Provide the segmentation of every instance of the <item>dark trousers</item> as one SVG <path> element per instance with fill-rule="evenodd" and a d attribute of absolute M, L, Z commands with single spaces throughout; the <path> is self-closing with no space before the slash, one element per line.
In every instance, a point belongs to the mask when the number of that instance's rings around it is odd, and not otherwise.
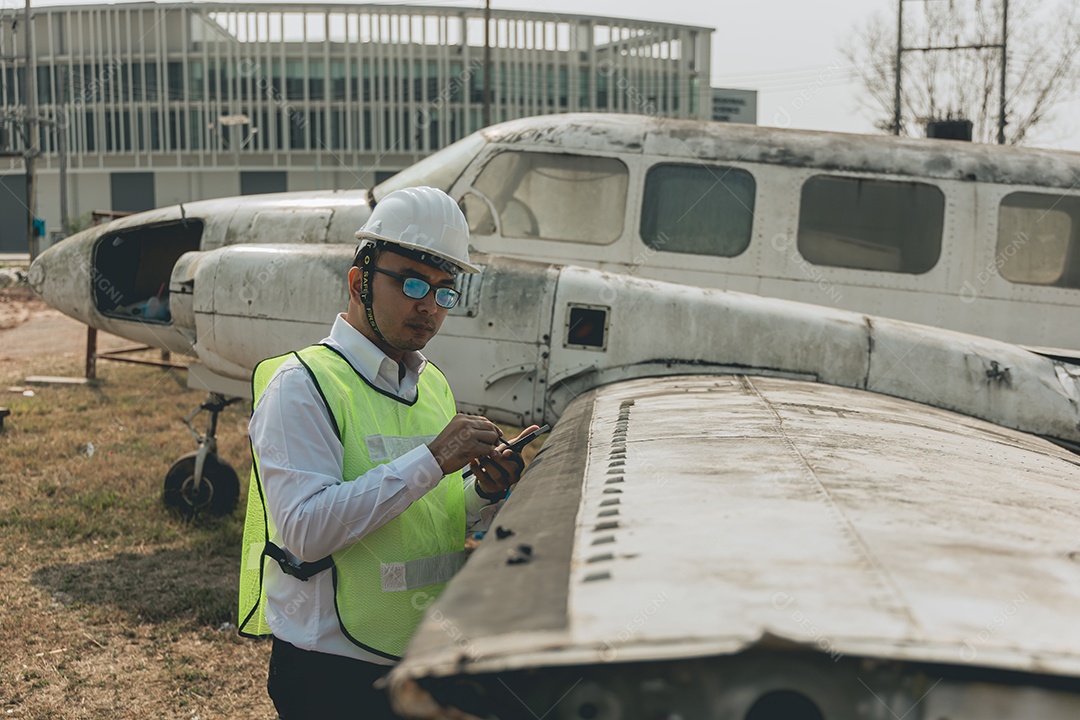
<path fill-rule="evenodd" d="M 391 712 L 386 691 L 373 689 L 373 683 L 388 673 L 391 668 L 340 656 L 304 650 L 274 637 L 270 661 L 267 689 L 281 720 L 301 720 L 312 719 L 387 720 L 397 717 Z"/>

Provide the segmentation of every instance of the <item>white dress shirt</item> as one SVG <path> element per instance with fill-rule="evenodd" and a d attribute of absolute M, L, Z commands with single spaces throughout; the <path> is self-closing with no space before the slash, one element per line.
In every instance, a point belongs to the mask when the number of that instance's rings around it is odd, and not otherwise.
<path fill-rule="evenodd" d="M 342 481 L 344 453 L 332 420 L 307 370 L 291 357 L 276 371 L 264 391 L 249 423 L 249 434 L 259 462 L 267 509 L 276 530 L 270 538 L 296 561 L 314 562 L 364 537 L 398 515 L 440 482 L 444 474 L 425 443 L 347 483 Z M 341 631 L 335 607 L 332 574 L 328 569 L 303 582 L 285 574 L 271 560 L 264 578 L 268 601 L 265 616 L 275 636 L 298 647 L 388 665 L 393 663 L 352 644 Z M 410 402 L 416 397 L 417 383 L 428 362 L 419 352 L 407 352 L 403 358 L 404 376 L 400 379 L 399 366 L 339 315 L 324 343 L 340 351 L 353 367 L 375 386 Z M 472 477 L 465 482 L 466 532 L 485 529 L 502 502 L 493 504 L 477 495 Z"/>

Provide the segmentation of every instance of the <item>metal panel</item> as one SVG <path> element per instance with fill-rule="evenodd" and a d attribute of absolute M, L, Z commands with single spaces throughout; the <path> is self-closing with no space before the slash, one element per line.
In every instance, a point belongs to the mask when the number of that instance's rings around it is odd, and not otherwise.
<path fill-rule="evenodd" d="M 241 195 L 287 192 L 287 173 L 283 171 L 241 171 L 240 176 Z"/>
<path fill-rule="evenodd" d="M 1080 510 L 1076 457 L 1046 441 L 960 415 L 871 393 L 776 378 L 718 376 L 647 379 L 611 385 L 581 396 L 566 411 L 572 424 L 589 408 L 589 429 L 559 425 L 498 519 L 516 533 L 511 541 L 486 540 L 427 615 L 396 677 L 491 672 L 562 665 L 669 660 L 737 653 L 759 644 L 793 653 L 936 663 L 963 668 L 967 678 L 993 682 L 989 669 L 1080 676 L 1080 626 L 1071 620 L 1079 585 L 1068 552 L 1076 547 L 1073 519 Z M 561 541 L 574 534 L 568 599 L 551 603 L 557 621 L 538 623 L 528 608 L 564 592 L 551 584 L 549 562 L 564 563 Z M 558 467 L 548 462 L 588 436 L 584 462 Z M 532 545 L 531 563 L 507 564 L 507 549 L 521 543 Z M 479 585 L 499 588 L 490 606 L 474 592 Z M 469 647 L 447 641 L 446 617 Z M 581 494 L 576 513 L 563 507 L 566 497 Z M 838 665 L 821 676 L 826 681 L 843 673 Z M 580 491 L 565 476 L 580 477 Z"/>
<path fill-rule="evenodd" d="M 140 212 L 154 209 L 156 205 L 154 179 L 154 172 L 115 172 L 110 174 L 111 209 L 116 211 L 129 212 Z"/>
<path fill-rule="evenodd" d="M 0 252 L 23 253 L 28 251 L 26 195 L 26 180 L 24 175 L 18 174 L 0 175 Z"/>
<path fill-rule="evenodd" d="M 248 236 L 266 243 L 326 243 L 327 230 L 333 214 L 332 210 L 321 208 L 291 208 L 282 210 L 264 210 L 255 214 Z"/>

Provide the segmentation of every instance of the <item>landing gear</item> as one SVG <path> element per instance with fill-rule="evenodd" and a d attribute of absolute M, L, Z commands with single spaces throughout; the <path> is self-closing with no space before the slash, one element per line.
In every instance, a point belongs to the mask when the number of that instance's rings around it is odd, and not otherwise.
<path fill-rule="evenodd" d="M 174 509 L 186 518 L 192 518 L 200 513 L 218 516 L 231 513 L 236 506 L 239 494 L 239 481 L 235 470 L 217 455 L 216 432 L 218 416 L 228 405 L 238 402 L 240 398 L 228 398 L 216 393 L 210 393 L 200 407 L 183 419 L 198 444 L 198 451 L 180 457 L 170 468 L 165 477 L 163 498 L 166 506 Z M 204 410 L 210 414 L 205 435 L 200 435 L 192 426 L 191 421 Z"/>
<path fill-rule="evenodd" d="M 196 472 L 200 452 L 193 452 L 179 458 L 170 468 L 165 477 L 164 490 L 164 500 L 167 506 L 175 509 L 186 518 L 191 518 L 201 512 L 215 516 L 227 515 L 236 507 L 239 490 L 238 476 L 231 466 L 214 454 L 206 454 L 201 473 Z"/>

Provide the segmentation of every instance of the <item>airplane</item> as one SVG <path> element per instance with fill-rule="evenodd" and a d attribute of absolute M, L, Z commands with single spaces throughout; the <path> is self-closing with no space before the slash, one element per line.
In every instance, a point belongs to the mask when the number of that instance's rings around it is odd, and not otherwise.
<path fill-rule="evenodd" d="M 198 359 L 189 373 L 189 383 L 210 393 L 200 408 L 210 415 L 196 452 L 179 459 L 166 475 L 166 499 L 182 511 L 231 512 L 239 492 L 235 472 L 215 451 L 216 416 L 235 398 L 250 397 L 247 379 L 257 359 L 319 338 L 304 333 L 304 306 L 329 307 L 332 285 L 315 286 L 281 270 L 287 253 L 323 254 L 321 245 L 348 242 L 381 197 L 399 187 L 423 183 L 442 188 L 459 200 L 469 220 L 475 247 L 501 256 L 596 267 L 647 279 L 664 279 L 818 303 L 824 316 L 835 307 L 907 319 L 1026 344 L 1054 358 L 1080 357 L 1080 327 L 1071 319 L 1080 305 L 1078 236 L 1080 195 L 1067 184 L 1080 175 L 1080 156 L 1067 153 L 772 129 L 635 116 L 572 114 L 515 120 L 479 131 L 369 190 L 291 193 L 196 201 L 136 214 L 76 234 L 44 252 L 30 268 L 30 282 L 49 304 L 95 328 Z M 284 249 L 255 274 L 248 271 L 208 299 L 195 289 L 206 283 L 205 256 L 227 247 L 280 242 L 303 242 L 308 249 Z M 493 374 L 461 397 L 472 407 L 486 407 L 484 383 L 498 386 L 536 364 L 520 351 L 507 351 L 493 325 L 491 346 L 507 354 Z M 243 326 L 251 316 L 273 320 L 262 335 L 251 336 L 225 319 L 232 291 L 242 305 L 230 310 Z M 269 286 L 293 299 L 288 307 L 271 310 L 266 298 Z M 606 288 L 592 300 L 598 308 L 613 305 L 615 292 Z M 540 404 L 536 390 L 527 404 Z M 507 417 L 526 417 L 519 408 Z"/>
<path fill-rule="evenodd" d="M 78 287 L 69 287 L 54 277 L 46 288 L 56 306 L 95 327 L 179 352 L 190 352 L 189 342 L 170 327 L 165 300 L 176 261 L 185 253 L 241 243 L 348 242 L 381 198 L 398 188 L 425 184 L 442 189 L 459 201 L 469 220 L 473 246 L 485 253 L 598 268 L 650 278 L 789 299 L 896 318 L 1080 356 L 1080 326 L 1073 321 L 1080 303 L 1080 153 L 933 140 L 804 131 L 619 114 L 560 114 L 515 120 L 485 128 L 431 155 L 370 190 L 314 191 L 195 201 L 138 214 L 78 233 L 51 250 L 50 263 L 77 268 Z M 143 313 L 153 304 L 160 315 Z"/>
<path fill-rule="evenodd" d="M 518 425 L 548 423 L 555 427 L 476 553 L 429 610 L 404 659 L 387 680 L 396 709 L 409 717 L 712 718 L 1074 718 L 1080 709 L 1080 626 L 1073 622 L 1079 552 L 1074 523 L 1080 500 L 1080 366 L 1064 354 L 1039 353 L 999 340 L 841 309 L 565 264 L 477 253 L 482 272 L 458 279 L 463 298 L 426 351 L 451 379 L 460 409 Z M 174 208 L 61 243 L 33 263 L 30 282 L 49 302 L 144 339 L 195 355 L 188 382 L 221 401 L 246 395 L 249 370 L 261 358 L 318 341 L 345 303 L 352 244 L 249 244 L 227 231 L 234 215 L 249 228 L 257 217 L 232 201 L 218 218 Z M 192 469 L 172 489 L 176 506 L 221 511 L 232 489 L 213 452 L 204 452 L 203 475 Z M 171 250 L 206 241 L 211 226 L 213 241 L 153 266 L 154 238 L 176 238 Z M 161 313 L 165 289 L 144 293 L 167 271 L 167 319 Z M 337 221 L 315 197 L 303 212 Z"/>

